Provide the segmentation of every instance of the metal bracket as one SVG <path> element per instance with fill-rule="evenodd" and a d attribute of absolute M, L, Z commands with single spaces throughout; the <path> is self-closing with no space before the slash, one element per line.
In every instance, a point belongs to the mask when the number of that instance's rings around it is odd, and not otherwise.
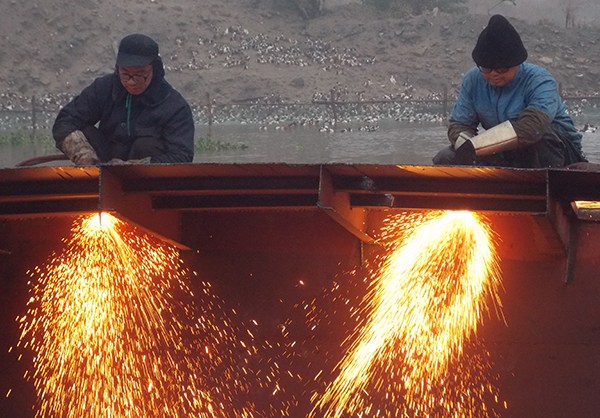
<path fill-rule="evenodd" d="M 375 239 L 365 232 L 367 209 L 361 208 L 351 207 L 350 202 L 350 193 L 346 192 L 336 191 L 334 188 L 331 174 L 326 170 L 324 166 L 320 166 L 320 171 L 319 192 L 317 206 L 324 211 L 344 228 L 365 243 L 374 243 Z"/>
<path fill-rule="evenodd" d="M 102 211 L 111 212 L 126 222 L 131 223 L 173 245 L 180 249 L 189 250 L 190 248 L 182 242 L 181 215 L 178 211 L 156 211 L 152 206 L 152 198 L 150 194 L 143 192 L 124 192 L 120 179 L 114 171 L 111 167 L 103 167 L 100 171 L 100 188 L 98 210 Z"/>
<path fill-rule="evenodd" d="M 567 255 L 565 273 L 565 283 L 569 283 L 573 281 L 574 273 L 574 268 L 577 255 L 577 228 L 576 221 L 565 209 L 562 202 L 552 197 L 551 193 L 549 193 L 547 204 L 548 206 L 548 217 L 559 237 L 566 251 Z"/>

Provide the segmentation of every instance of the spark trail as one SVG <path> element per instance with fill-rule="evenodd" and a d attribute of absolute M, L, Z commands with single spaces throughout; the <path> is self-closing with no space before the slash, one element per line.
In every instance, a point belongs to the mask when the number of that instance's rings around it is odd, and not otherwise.
<path fill-rule="evenodd" d="M 66 248 L 51 257 L 47 264 L 30 271 L 32 285 L 27 314 L 19 319 L 22 333 L 19 345 L 32 351 L 34 355 L 33 371 L 26 376 L 33 381 L 38 397 L 36 417 L 193 417 L 209 418 L 235 416 L 254 417 L 251 405 L 233 406 L 233 398 L 251 385 L 243 375 L 249 371 L 236 367 L 228 350 L 238 351 L 237 336 L 231 335 L 232 325 L 218 305 L 207 283 L 200 291 L 201 295 L 194 295 L 189 286 L 189 272 L 183 267 L 177 250 L 132 228 L 109 214 L 80 217 L 74 224 L 70 239 L 65 240 Z M 247 342 L 243 345 L 248 352 L 256 349 Z"/>
<path fill-rule="evenodd" d="M 498 402 L 497 392 L 486 375 L 489 371 L 488 353 L 468 354 L 475 345 L 470 339 L 475 335 L 483 314 L 493 306 L 501 317 L 498 293 L 501 284 L 490 230 L 481 218 L 470 212 L 437 212 L 422 215 L 402 216 L 389 222 L 383 234 L 390 244 L 387 254 L 373 271 L 369 290 L 358 314 L 364 319 L 349 340 L 349 349 L 335 368 L 334 380 L 328 385 L 322 395 L 315 395 L 311 417 L 337 418 L 354 416 L 417 417 L 437 416 L 444 417 L 483 417 L 495 414 L 485 401 Z"/>

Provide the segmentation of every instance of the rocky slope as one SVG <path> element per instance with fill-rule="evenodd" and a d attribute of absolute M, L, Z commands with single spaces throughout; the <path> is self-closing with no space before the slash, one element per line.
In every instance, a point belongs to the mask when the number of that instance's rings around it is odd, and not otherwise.
<path fill-rule="evenodd" d="M 332 91 L 342 100 L 364 100 L 391 97 L 425 97 L 455 91 L 463 72 L 473 65 L 470 54 L 477 36 L 490 17 L 485 15 L 450 15 L 434 12 L 411 18 L 397 18 L 356 4 L 336 8 L 313 20 L 303 21 L 296 12 L 276 0 L 141 0 L 129 1 L 107 0 L 69 2 L 62 0 L 23 2 L 3 0 L 3 12 L 0 18 L 1 50 L 0 59 L 0 105 L 11 106 L 33 95 L 58 103 L 75 94 L 96 76 L 112 70 L 116 45 L 121 37 L 131 32 L 145 32 L 159 41 L 169 80 L 193 103 L 205 103 L 208 95 L 218 103 L 255 100 L 307 102 L 331 96 Z M 600 32 L 595 28 L 562 28 L 549 23 L 532 24 L 512 19 L 530 54 L 529 61 L 546 66 L 553 72 L 566 94 L 597 95 L 600 90 Z"/>

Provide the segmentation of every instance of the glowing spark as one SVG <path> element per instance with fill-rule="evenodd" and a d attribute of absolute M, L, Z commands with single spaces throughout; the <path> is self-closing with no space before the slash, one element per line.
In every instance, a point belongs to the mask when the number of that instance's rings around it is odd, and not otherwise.
<path fill-rule="evenodd" d="M 488 416 L 492 413 L 483 401 L 487 394 L 495 394 L 494 388 L 485 381 L 484 374 L 488 367 L 486 357 L 472 357 L 469 364 L 464 363 L 468 342 L 475 334 L 490 301 L 497 308 L 501 308 L 498 293 L 500 282 L 490 231 L 477 215 L 464 211 L 428 213 L 424 219 L 404 217 L 388 226 L 386 233 L 392 240 L 390 251 L 372 277 L 372 284 L 358 315 L 364 319 L 350 342 L 350 348 L 336 368 L 337 376 L 316 401 L 310 417 L 338 418 L 344 416 L 414 416 L 477 417 Z M 373 404 L 377 393 L 395 408 L 386 411 Z M 398 230 L 404 239 L 399 240 Z"/>
<path fill-rule="evenodd" d="M 74 223 L 71 239 L 65 240 L 66 248 L 45 265 L 29 273 L 34 282 L 26 316 L 19 319 L 22 333 L 19 345 L 34 352 L 34 372 L 26 376 L 33 379 L 38 397 L 37 417 L 193 417 L 210 418 L 232 416 L 253 417 L 253 405 L 233 405 L 233 398 L 238 394 L 249 391 L 250 383 L 242 380 L 243 372 L 236 367 L 233 352 L 239 351 L 237 341 L 230 334 L 232 328 L 226 314 L 221 311 L 207 284 L 195 296 L 189 286 L 188 271 L 182 267 L 177 250 L 128 226 L 109 214 L 81 217 Z M 193 303 L 200 302 L 202 310 Z"/>

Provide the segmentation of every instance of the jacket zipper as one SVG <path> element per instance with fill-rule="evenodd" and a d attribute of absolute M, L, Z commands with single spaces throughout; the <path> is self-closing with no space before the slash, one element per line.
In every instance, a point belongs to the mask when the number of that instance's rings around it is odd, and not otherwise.
<path fill-rule="evenodd" d="M 131 116 L 132 98 L 131 94 L 128 94 L 126 98 L 125 106 L 127 111 L 127 120 L 126 118 L 127 132 L 128 136 L 131 137 L 131 131 L 130 122 Z"/>

